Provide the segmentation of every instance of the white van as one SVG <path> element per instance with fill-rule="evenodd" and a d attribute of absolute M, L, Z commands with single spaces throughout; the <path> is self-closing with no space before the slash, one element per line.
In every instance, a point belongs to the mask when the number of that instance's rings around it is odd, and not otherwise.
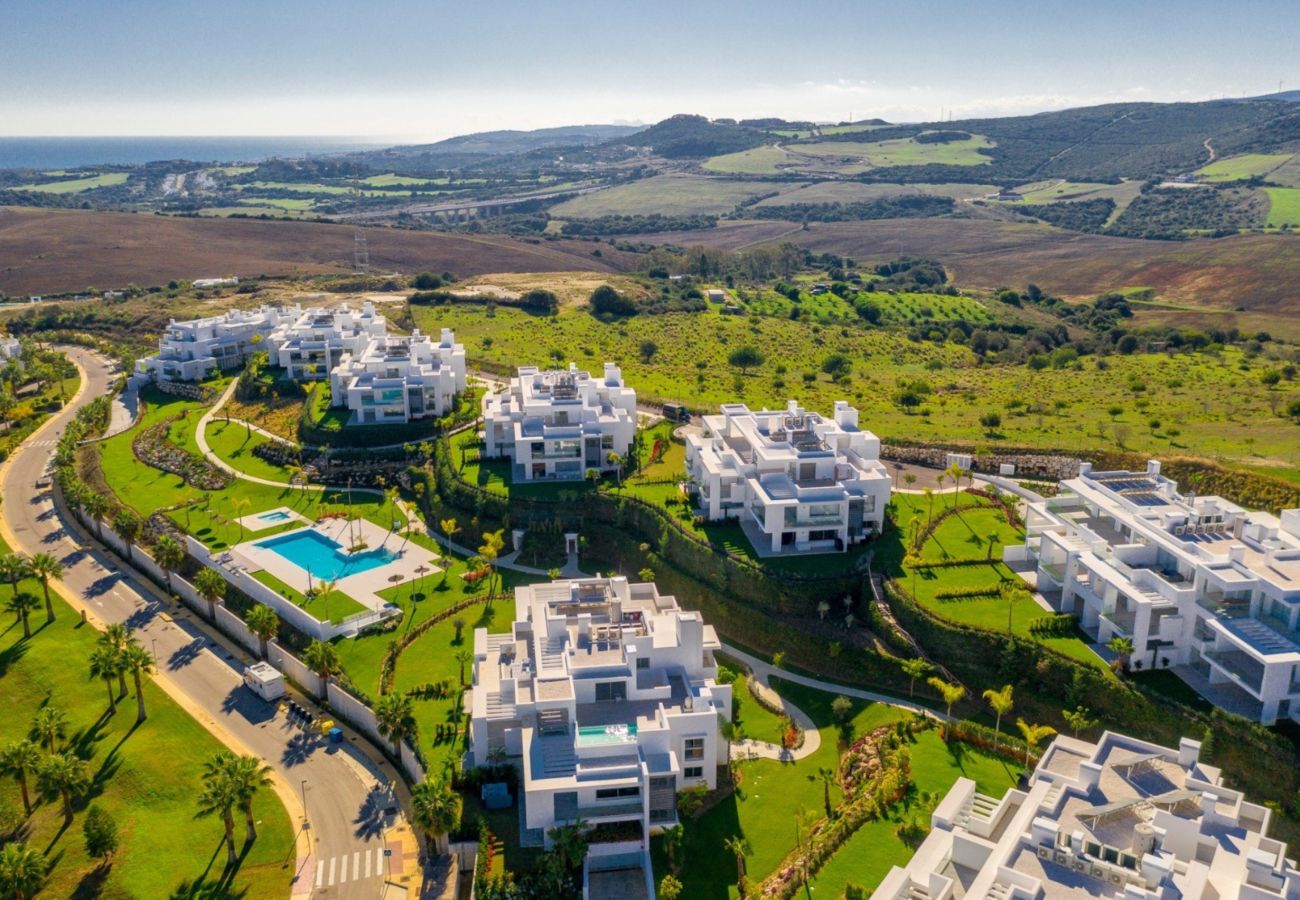
<path fill-rule="evenodd" d="M 247 666 L 243 674 L 243 680 L 246 686 L 263 699 L 269 702 L 274 701 L 284 696 L 286 692 L 285 681 L 283 675 L 268 663 L 263 661 Z"/>

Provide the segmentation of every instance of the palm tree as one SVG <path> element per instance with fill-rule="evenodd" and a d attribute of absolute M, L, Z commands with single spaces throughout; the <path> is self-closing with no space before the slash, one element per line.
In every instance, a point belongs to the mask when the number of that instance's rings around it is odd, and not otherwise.
<path fill-rule="evenodd" d="M 682 860 L 677 857 L 684 845 L 685 829 L 683 823 L 679 822 L 671 827 L 667 828 L 662 832 L 670 870 L 675 875 L 679 873 Z"/>
<path fill-rule="evenodd" d="M 737 872 L 737 883 L 740 897 L 745 897 L 745 887 L 746 869 L 745 858 L 752 854 L 752 849 L 747 839 L 742 835 L 732 835 L 725 839 L 723 847 L 734 855 Z"/>
<path fill-rule="evenodd" d="M 13 842 L 5 845 L 0 850 L 0 895 L 18 900 L 30 900 L 39 892 L 44 883 L 48 868 L 48 864 L 44 854 L 24 843 Z"/>
<path fill-rule="evenodd" d="M 254 817 L 252 811 L 252 800 L 260 789 L 271 785 L 271 767 L 263 763 L 259 757 L 250 756 L 236 756 L 224 763 L 226 774 L 238 788 L 239 800 L 238 804 L 246 819 L 246 842 L 252 842 L 257 836 Z"/>
<path fill-rule="evenodd" d="M 830 788 L 832 783 L 834 783 L 836 778 L 836 773 L 833 769 L 826 767 L 819 767 L 817 775 L 823 783 L 824 797 L 824 808 L 827 818 L 831 817 L 833 812 L 831 804 Z"/>
<path fill-rule="evenodd" d="M 410 697 L 403 693 L 390 693 L 381 696 L 374 706 L 374 713 L 379 732 L 391 742 L 393 758 L 400 758 L 400 745 L 401 741 L 415 734 L 416 726 L 413 710 L 413 703 Z"/>
<path fill-rule="evenodd" d="M 483 543 L 478 549 L 478 553 L 490 571 L 487 588 L 487 594 L 491 597 L 497 572 L 496 563 L 501 551 L 504 547 L 504 529 L 499 529 L 494 532 L 486 532 L 482 535 Z"/>
<path fill-rule="evenodd" d="M 165 534 L 159 537 L 153 548 L 153 557 L 157 564 L 165 570 L 168 592 L 173 593 L 172 575 L 174 571 L 178 569 L 185 559 L 185 551 L 177 541 L 169 535 Z"/>
<path fill-rule="evenodd" d="M 547 834 L 561 863 L 566 870 L 571 872 L 580 867 L 585 859 L 588 847 L 587 834 L 589 827 L 587 822 L 580 817 L 571 822 L 551 828 Z"/>
<path fill-rule="evenodd" d="M 264 604 L 259 603 L 250 610 L 245 619 L 246 626 L 259 638 L 261 655 L 264 660 L 267 656 L 269 640 L 277 636 L 280 625 L 280 619 L 272 608 Z"/>
<path fill-rule="evenodd" d="M 123 669 L 120 652 L 111 646 L 99 645 L 92 652 L 90 656 L 90 677 L 103 679 L 107 688 L 110 712 L 116 712 L 116 697 L 113 690 L 113 681 Z"/>
<path fill-rule="evenodd" d="M 231 502 L 232 511 L 235 515 L 236 523 L 239 528 L 239 542 L 242 542 L 244 532 L 243 513 L 249 508 L 251 501 L 247 498 L 234 498 Z"/>
<path fill-rule="evenodd" d="M 42 586 L 47 615 L 47 622 L 55 622 L 55 616 L 50 595 L 49 582 L 51 578 L 56 579 L 62 577 L 63 567 L 57 558 L 47 553 L 39 553 L 32 556 L 29 561 L 29 567 L 32 575 L 38 579 Z"/>
<path fill-rule="evenodd" d="M 923 489 L 923 494 L 927 502 L 928 507 L 927 518 L 927 530 L 933 518 L 934 491 L 928 486 Z"/>
<path fill-rule="evenodd" d="M 1116 668 L 1127 671 L 1129 664 L 1129 660 L 1134 651 L 1134 643 L 1129 637 L 1115 636 L 1106 645 L 1116 656 Z"/>
<path fill-rule="evenodd" d="M 928 679 L 927 683 L 938 691 L 946 705 L 945 739 L 948 739 L 951 727 L 952 707 L 966 696 L 966 688 L 959 684 L 950 683 L 936 676 Z"/>
<path fill-rule="evenodd" d="M 127 696 L 126 669 L 124 656 L 126 649 L 132 641 L 130 631 L 125 625 L 118 623 L 112 623 L 107 626 L 105 630 L 98 638 L 98 644 L 112 648 L 119 656 L 119 697 Z"/>
<path fill-rule="evenodd" d="M 1014 706 L 1013 695 L 1013 688 L 1012 684 L 1005 684 L 1001 690 L 986 689 L 982 695 L 996 715 L 994 752 L 996 753 L 1000 736 L 1000 723 L 1003 715 L 1010 712 Z"/>
<path fill-rule="evenodd" d="M 114 515 L 113 527 L 125 544 L 128 562 L 133 560 L 133 547 L 143 528 L 143 523 L 137 515 L 129 509 L 123 507 L 118 509 Z"/>
<path fill-rule="evenodd" d="M 13 594 L 17 595 L 19 582 L 30 574 L 27 559 L 19 553 L 7 553 L 0 557 L 0 579 L 10 583 Z"/>
<path fill-rule="evenodd" d="M 62 798 L 65 819 L 70 822 L 73 817 L 73 800 L 82 796 L 90 789 L 92 781 L 89 765 L 70 752 L 48 756 L 37 768 L 38 784 L 42 792 L 50 795 L 57 794 Z"/>
<path fill-rule="evenodd" d="M 933 669 L 933 665 L 922 657 L 914 657 L 902 660 L 901 667 L 905 674 L 909 676 L 909 697 L 914 696 L 915 679 L 927 676 Z"/>
<path fill-rule="evenodd" d="M 964 469 L 955 462 L 950 464 L 945 473 L 952 482 L 954 486 L 954 510 L 957 510 L 960 494 L 960 479 L 964 473 Z"/>
<path fill-rule="evenodd" d="M 111 508 L 111 501 L 104 495 L 91 491 L 85 495 L 83 502 L 83 510 L 94 520 L 96 533 L 96 537 L 102 541 L 102 521 Z"/>
<path fill-rule="evenodd" d="M 473 654 L 469 651 L 465 649 L 461 649 L 455 654 L 455 658 L 459 665 L 459 680 L 462 687 L 465 685 L 465 665 L 473 660 Z"/>
<path fill-rule="evenodd" d="M 29 639 L 32 635 L 29 618 L 31 612 L 40 607 L 39 598 L 29 592 L 23 591 L 14 594 L 6 603 L 5 610 L 15 614 L 16 620 L 22 624 L 24 637 Z"/>
<path fill-rule="evenodd" d="M 0 769 L 4 774 L 11 775 L 17 780 L 25 812 L 30 815 L 32 807 L 29 795 L 27 775 L 36 773 L 41 759 L 40 748 L 30 740 L 18 740 L 7 745 L 0 753 Z"/>
<path fill-rule="evenodd" d="M 153 673 L 154 661 L 151 655 L 138 640 L 132 638 L 122 651 L 121 658 L 124 670 L 129 672 L 133 677 L 137 700 L 137 722 L 144 722 L 147 716 L 142 681 L 144 675 Z"/>
<path fill-rule="evenodd" d="M 1017 718 L 1017 725 L 1026 744 L 1025 764 L 1028 768 L 1030 754 L 1042 740 L 1056 734 L 1055 728 L 1045 725 L 1034 725 L 1025 722 L 1022 718 Z"/>
<path fill-rule="evenodd" d="M 304 652 L 303 657 L 303 663 L 321 679 L 321 692 L 325 693 L 330 679 L 341 671 L 342 667 L 340 658 L 337 649 L 331 644 L 314 639 Z"/>
<path fill-rule="evenodd" d="M 226 580 L 214 570 L 209 568 L 204 568 L 195 578 L 194 587 L 208 604 L 209 620 L 215 620 L 215 603 L 224 597 L 226 589 Z"/>
<path fill-rule="evenodd" d="M 461 815 L 461 798 L 442 780 L 435 779 L 421 782 L 411 792 L 414 825 L 422 830 L 437 854 L 444 852 L 445 837 L 458 825 Z"/>
<path fill-rule="evenodd" d="M 234 822 L 233 809 L 241 803 L 241 786 L 230 776 L 228 760 L 233 760 L 234 756 L 228 751 L 221 751 L 205 765 L 203 789 L 198 799 L 199 817 L 220 816 L 224 827 L 224 839 L 228 854 L 228 865 L 234 865 L 237 860 L 234 838 Z"/>
<path fill-rule="evenodd" d="M 47 748 L 49 753 L 54 754 L 57 749 L 57 742 L 66 736 L 68 721 L 66 713 L 58 707 L 48 704 L 39 709 L 33 721 L 32 732 L 36 739 Z"/>
<path fill-rule="evenodd" d="M 1085 731 L 1095 726 L 1098 720 L 1092 717 L 1090 710 L 1082 705 L 1073 710 L 1067 710 L 1063 712 L 1063 717 L 1072 730 L 1073 735 L 1076 739 L 1081 731 Z"/>
<path fill-rule="evenodd" d="M 616 452 L 612 450 L 607 453 L 606 462 L 610 465 L 615 467 L 617 479 L 617 483 L 621 486 L 621 478 L 623 467 L 623 458 Z"/>

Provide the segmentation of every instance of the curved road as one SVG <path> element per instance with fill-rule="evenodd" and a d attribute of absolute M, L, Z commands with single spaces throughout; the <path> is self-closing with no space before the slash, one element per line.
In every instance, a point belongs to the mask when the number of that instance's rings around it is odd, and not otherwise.
<path fill-rule="evenodd" d="M 36 489 L 50 462 L 58 436 L 78 408 L 106 391 L 116 373 L 102 357 L 80 348 L 65 349 L 82 370 L 83 387 L 70 404 L 26 441 L 0 470 L 0 491 L 4 495 L 0 532 L 15 550 L 27 554 L 46 552 L 56 555 L 64 565 L 60 594 L 97 624 L 117 622 L 129 625 L 160 662 L 155 681 L 229 747 L 239 752 L 257 754 L 273 767 L 275 787 L 299 833 L 293 897 L 361 899 L 385 897 L 386 885 L 418 884 L 417 847 L 392 786 L 401 779 L 362 739 L 347 731 L 343 745 L 328 745 L 290 723 L 284 711 L 267 704 L 242 686 L 241 672 L 249 655 L 214 632 L 193 611 L 170 604 L 156 587 L 121 567 L 120 562 L 55 507 L 49 488 Z"/>

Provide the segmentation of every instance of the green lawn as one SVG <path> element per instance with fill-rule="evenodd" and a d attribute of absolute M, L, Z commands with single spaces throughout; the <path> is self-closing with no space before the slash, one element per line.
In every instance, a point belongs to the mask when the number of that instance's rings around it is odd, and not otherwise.
<path fill-rule="evenodd" d="M 116 715 L 106 716 L 107 700 L 103 682 L 87 680 L 88 659 L 97 636 L 63 601 L 56 600 L 56 623 L 44 627 L 44 611 L 32 616 L 37 630 L 29 642 L 8 617 L 0 634 L 0 685 L 9 713 L 0 724 L 0 744 L 23 738 L 37 709 L 47 701 L 68 713 L 68 744 L 89 763 L 95 780 L 89 797 L 78 805 L 74 822 L 65 831 L 59 802 L 43 801 L 31 819 L 28 843 L 46 852 L 53 867 L 42 897 L 104 896 L 281 898 L 290 891 L 293 834 L 288 815 L 270 790 L 263 790 L 256 801 L 259 836 L 230 880 L 223 880 L 222 828 L 219 820 L 195 818 L 203 763 L 223 747 L 148 679 L 144 687 L 149 719 L 136 728 L 134 694 L 121 701 Z M 118 822 L 121 845 L 107 873 L 107 884 L 96 892 L 97 864 L 86 855 L 81 829 L 85 811 L 90 802 L 103 808 Z M 19 804 L 17 783 L 7 776 L 0 784 L 0 803 Z M 23 586 L 39 595 L 40 587 L 31 581 Z"/>
<path fill-rule="evenodd" d="M 778 745 L 782 744 L 785 728 L 785 719 L 760 704 L 750 691 L 748 685 L 748 676 L 741 674 L 733 684 L 733 703 L 739 708 L 735 721 L 743 737 Z"/>
<path fill-rule="evenodd" d="M 1201 180 L 1209 182 L 1225 182 L 1245 180 L 1257 176 L 1265 175 L 1289 161 L 1293 154 L 1245 154 L 1217 160 L 1196 171 Z"/>
<path fill-rule="evenodd" d="M 76 193 L 97 188 L 115 186 L 125 183 L 128 178 L 128 173 L 113 172 L 95 175 L 75 179 L 44 183 L 20 185 L 15 190 L 54 194 L 63 194 Z"/>
<path fill-rule="evenodd" d="M 1285 226 L 1300 227 L 1300 188 L 1284 188 L 1270 187 L 1265 189 L 1269 198 L 1269 209 L 1267 223 L 1268 227 L 1280 227 Z"/>
<path fill-rule="evenodd" d="M 772 182 L 740 181 L 685 175 L 669 174 L 646 178 L 576 197 L 552 208 L 551 214 L 562 219 L 591 218 L 608 215 L 647 215 L 680 216 L 730 213 L 741 201 L 790 186 Z"/>
<path fill-rule="evenodd" d="M 364 612 L 368 609 L 343 592 L 335 590 L 325 594 L 318 594 L 310 598 L 290 586 L 267 571 L 263 570 L 252 573 L 252 577 L 267 586 L 320 620 L 338 623 L 352 614 Z"/>
<path fill-rule="evenodd" d="M 284 467 L 270 463 L 254 454 L 253 450 L 258 446 L 271 442 L 270 439 L 235 422 L 215 420 L 207 424 L 206 437 L 212 450 L 224 461 L 237 470 L 256 477 L 285 482 L 290 479 L 290 474 Z"/>

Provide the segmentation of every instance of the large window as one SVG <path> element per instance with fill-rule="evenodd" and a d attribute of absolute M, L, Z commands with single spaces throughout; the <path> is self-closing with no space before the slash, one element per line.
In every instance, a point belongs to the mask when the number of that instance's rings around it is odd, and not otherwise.
<path fill-rule="evenodd" d="M 684 743 L 684 758 L 687 760 L 703 760 L 705 750 L 704 745 L 705 743 L 704 738 L 696 737 L 698 738 L 687 738 Z"/>
<path fill-rule="evenodd" d="M 699 766 L 692 766 L 683 768 L 683 774 L 685 778 L 692 779 L 698 779 L 703 777 L 703 767 Z"/>
<path fill-rule="evenodd" d="M 630 786 L 626 787 L 596 789 L 596 799 L 603 800 L 625 798 L 636 798 L 640 797 L 640 786 Z"/>
<path fill-rule="evenodd" d="M 598 682 L 595 686 L 595 698 L 597 702 L 607 702 L 624 701 L 627 697 L 627 687 L 624 681 L 611 681 L 609 682 Z"/>

